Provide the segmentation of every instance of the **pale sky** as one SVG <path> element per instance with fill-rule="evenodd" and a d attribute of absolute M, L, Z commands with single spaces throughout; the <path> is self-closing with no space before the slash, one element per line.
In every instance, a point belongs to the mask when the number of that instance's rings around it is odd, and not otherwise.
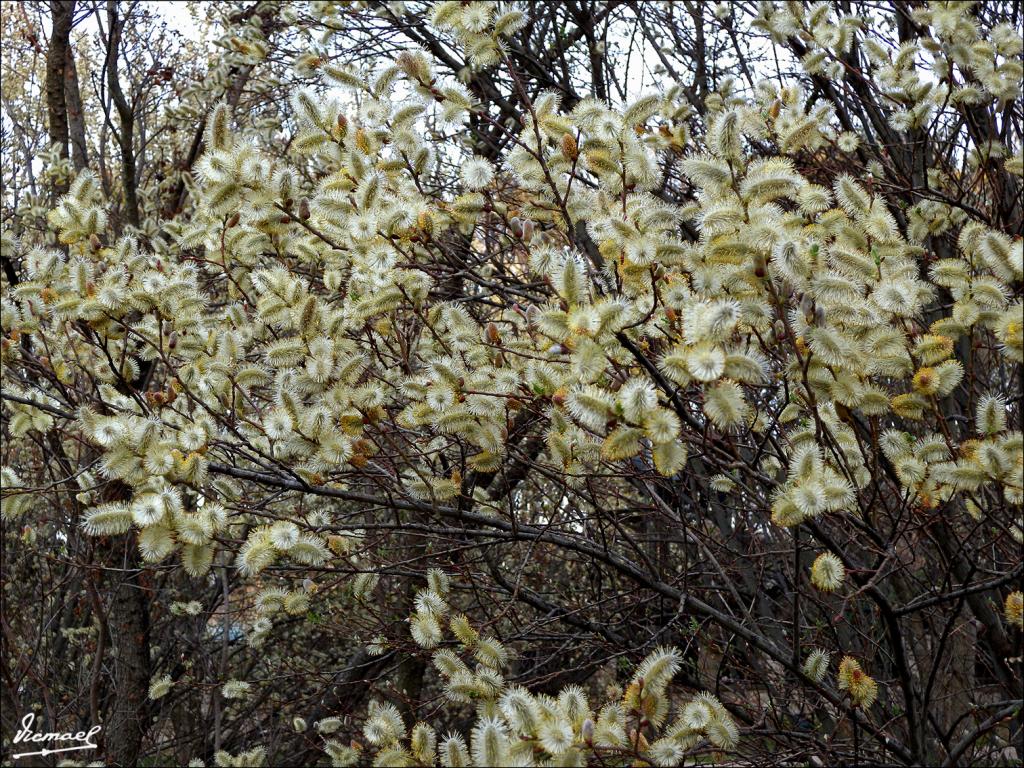
<path fill-rule="evenodd" d="M 151 0 L 147 4 L 155 9 L 164 17 L 169 27 L 177 31 L 187 38 L 198 40 L 199 36 L 199 30 L 192 17 L 188 4 L 185 0 Z"/>
<path fill-rule="evenodd" d="M 200 37 L 200 29 L 193 19 L 187 0 L 144 0 L 144 6 L 160 15 L 166 21 L 169 28 L 178 32 L 183 36 L 194 41 L 198 41 Z M 75 29 L 81 29 L 92 33 L 96 31 L 95 18 L 91 13 L 77 25 Z M 44 24 L 48 30 L 48 17 L 44 16 Z M 202 7 L 198 10 L 202 15 Z"/>

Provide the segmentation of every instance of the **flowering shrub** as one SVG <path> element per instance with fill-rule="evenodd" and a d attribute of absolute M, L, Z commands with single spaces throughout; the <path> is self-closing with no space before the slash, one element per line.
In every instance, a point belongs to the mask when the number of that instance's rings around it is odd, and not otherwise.
<path fill-rule="evenodd" d="M 57 242 L 4 234 L 4 259 L 20 268 L 5 280 L 2 307 L 5 540 L 13 524 L 109 559 L 189 601 L 172 604 L 173 622 L 216 646 L 220 666 L 173 662 L 167 647 L 144 652 L 150 710 L 206 686 L 217 742 L 195 750 L 226 766 L 270 760 L 256 733 L 221 742 L 222 725 L 252 710 L 287 667 L 319 692 L 340 680 L 324 621 L 346 642 L 364 650 L 347 685 L 382 676 L 394 662 L 401 681 L 343 720 L 338 698 L 278 696 L 296 733 L 337 765 L 676 765 L 695 759 L 749 760 L 781 743 L 802 759 L 957 763 L 989 731 L 1020 755 L 1020 726 L 1002 724 L 1020 702 L 1021 547 L 1024 537 L 1020 380 L 1024 355 L 1020 19 L 960 2 L 894 7 L 894 20 L 866 6 L 855 14 L 828 3 L 761 3 L 754 14 L 723 4 L 699 24 L 779 45 L 800 65 L 793 77 L 722 81 L 699 97 L 682 81 L 615 100 L 526 85 L 516 63 L 539 10 L 500 2 L 441 2 L 419 9 L 400 4 L 312 3 L 284 19 L 335 35 L 355 15 L 408 27 L 419 42 L 378 60 L 347 63 L 305 49 L 297 59 L 282 150 L 221 100 L 202 130 L 204 151 L 185 181 L 191 207 L 147 230 L 113 223 L 104 179 L 83 168 L 47 216 Z M 630 655 L 636 670 L 595 709 L 583 685 L 610 656 Z M 58 533 L 34 499 L 53 488 L 69 524 Z M 465 129 L 486 137 L 466 148 L 441 137 Z M 550 679 L 535 693 L 515 680 L 530 669 Z M 971 654 L 969 673 L 950 668 L 952 648 Z M 694 695 L 674 695 L 670 682 L 681 672 Z M 427 590 L 405 586 L 432 562 Z M 434 706 L 419 705 L 420 692 L 440 683 Z M 552 661 L 517 664 L 542 645 Z M 552 640 L 552 621 L 576 639 Z M 423 682 L 427 655 L 439 677 Z M 605 650 L 581 652 L 581 636 Z"/>

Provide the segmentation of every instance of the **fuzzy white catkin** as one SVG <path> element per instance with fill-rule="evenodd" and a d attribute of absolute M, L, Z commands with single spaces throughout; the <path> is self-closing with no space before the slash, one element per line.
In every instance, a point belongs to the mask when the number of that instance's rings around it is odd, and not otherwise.
<path fill-rule="evenodd" d="M 482 189 L 489 185 L 494 177 L 494 169 L 492 164 L 487 159 L 475 157 L 465 161 L 462 166 L 460 173 L 463 181 L 467 189 L 474 191 Z"/>

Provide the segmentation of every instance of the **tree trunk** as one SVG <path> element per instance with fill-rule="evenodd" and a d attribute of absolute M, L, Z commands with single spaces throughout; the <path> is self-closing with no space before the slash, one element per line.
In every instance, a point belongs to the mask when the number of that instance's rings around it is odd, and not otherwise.
<path fill-rule="evenodd" d="M 115 589 L 109 612 L 108 623 L 112 643 L 114 696 L 104 724 L 105 754 L 106 762 L 111 765 L 130 766 L 137 764 L 143 738 L 149 726 L 147 701 L 150 671 L 149 626 L 148 604 L 146 588 L 142 582 L 144 571 L 139 570 L 134 536 L 129 539 L 128 550 L 123 562 L 124 574 Z"/>
<path fill-rule="evenodd" d="M 73 51 L 69 43 L 66 49 L 66 55 L 64 73 L 64 94 L 69 126 L 72 162 L 77 172 L 88 166 L 85 122 L 76 66 Z"/>
<path fill-rule="evenodd" d="M 108 18 L 107 75 L 107 84 L 119 118 L 120 130 L 118 137 L 118 142 L 121 152 L 121 173 L 124 198 L 124 210 L 125 218 L 129 224 L 136 228 L 140 227 L 140 216 L 136 185 L 137 181 L 134 141 L 135 116 L 125 97 L 121 87 L 118 72 L 119 47 L 121 34 L 125 21 L 118 18 L 117 6 L 115 0 L 108 0 L 107 6 Z"/>
<path fill-rule="evenodd" d="M 69 130 L 67 109 L 65 99 L 65 66 L 69 51 L 70 34 L 75 4 L 75 0 L 53 0 L 50 4 L 51 16 L 51 34 L 46 57 L 46 76 L 45 87 L 47 104 L 49 137 L 51 145 L 57 144 L 60 157 L 68 158 L 68 140 Z M 65 193 L 68 188 L 68 180 L 60 180 L 54 184 L 53 191 L 58 196 Z"/>

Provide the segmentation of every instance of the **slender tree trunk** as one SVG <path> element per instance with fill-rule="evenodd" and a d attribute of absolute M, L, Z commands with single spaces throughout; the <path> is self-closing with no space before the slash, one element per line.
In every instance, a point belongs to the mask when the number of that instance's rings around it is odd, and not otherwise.
<path fill-rule="evenodd" d="M 119 19 L 115 0 L 108 0 L 107 6 L 108 20 L 108 41 L 106 66 L 107 82 L 111 97 L 118 114 L 120 127 L 118 142 L 121 152 L 121 173 L 124 198 L 124 215 L 128 223 L 137 229 L 140 225 L 140 216 L 136 185 L 137 181 L 134 141 L 135 116 L 121 88 L 118 71 L 119 48 L 124 19 Z"/>
<path fill-rule="evenodd" d="M 143 738 L 149 726 L 148 689 L 151 676 L 149 598 L 145 572 L 140 563 L 136 535 L 102 539 L 96 549 L 96 562 L 113 570 L 106 571 L 105 592 L 111 595 L 106 621 L 112 667 L 110 686 L 112 696 L 104 712 L 101 735 L 106 765 L 130 766 L 137 765 Z M 131 498 L 131 490 L 119 481 L 114 481 L 104 495 L 108 501 L 123 501 Z"/>
<path fill-rule="evenodd" d="M 70 46 L 70 35 L 75 4 L 75 0 L 52 0 L 50 4 L 51 18 L 51 34 L 46 57 L 46 68 L 45 87 L 47 104 L 49 137 L 51 145 L 56 144 L 61 158 L 67 158 L 69 129 L 67 108 L 65 100 L 65 68 Z M 61 180 L 54 184 L 53 193 L 58 196 L 66 192 L 68 188 L 68 180 Z"/>
<path fill-rule="evenodd" d="M 75 170 L 79 171 L 87 167 L 88 163 L 85 122 L 75 60 L 73 51 L 69 43 L 66 52 L 64 75 L 64 96 L 67 113 L 71 147 L 71 157 Z"/>
<path fill-rule="evenodd" d="M 114 698 L 104 723 L 105 753 L 107 765 L 137 766 L 143 738 L 149 726 L 147 700 L 150 672 L 149 625 L 148 600 L 143 578 L 144 571 L 138 569 L 135 539 L 131 536 L 128 552 L 124 562 L 125 574 L 116 586 L 109 613 L 108 622 L 112 642 Z"/>

